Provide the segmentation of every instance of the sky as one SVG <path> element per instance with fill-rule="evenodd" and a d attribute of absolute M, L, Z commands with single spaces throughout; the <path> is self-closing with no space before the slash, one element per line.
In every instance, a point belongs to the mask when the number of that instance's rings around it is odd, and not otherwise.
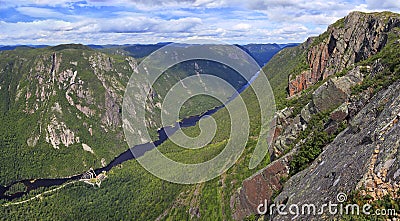
<path fill-rule="evenodd" d="M 345 16 L 352 11 L 361 11 L 368 12 L 389 10 L 395 12 L 400 12 L 400 1 L 396 0 L 262 0 L 96 0 L 75 0 L 71 1 L 61 0 L 0 0 L 0 45 L 32 44 L 37 45 L 43 44 L 52 45 L 67 43 L 98 44 L 148 44 L 160 42 L 175 42 L 200 39 L 209 39 L 232 43 L 244 44 L 251 43 L 284 43 L 303 42 L 310 36 L 315 36 L 325 31 L 328 25 Z"/>

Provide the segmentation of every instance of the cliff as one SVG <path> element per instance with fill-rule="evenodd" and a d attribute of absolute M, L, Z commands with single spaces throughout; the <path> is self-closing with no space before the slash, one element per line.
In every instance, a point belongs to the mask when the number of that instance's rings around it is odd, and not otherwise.
<path fill-rule="evenodd" d="M 288 181 L 280 194 L 275 198 L 274 203 L 289 205 L 295 204 L 300 205 L 313 203 L 319 209 L 327 200 L 337 204 L 337 195 L 342 192 L 349 196 L 356 190 L 361 190 L 360 194 L 364 196 L 368 195 L 373 200 L 381 199 L 385 196 L 395 199 L 399 198 L 398 192 L 400 188 L 400 161 L 399 154 L 400 128 L 399 124 L 400 114 L 400 82 L 398 81 L 387 89 L 380 92 L 371 98 L 354 118 L 350 122 L 351 126 L 337 136 L 333 142 L 325 147 L 321 155 L 306 169 L 295 175 Z M 291 216 L 283 216 L 275 213 L 271 220 L 291 220 Z M 305 214 L 298 219 L 319 220 L 320 216 Z"/>
<path fill-rule="evenodd" d="M 309 47 L 306 53 L 306 69 L 299 74 L 294 74 L 289 77 L 288 91 L 290 97 L 306 89 L 317 82 L 324 79 L 333 74 L 340 72 L 356 63 L 366 59 L 373 55 L 377 54 L 387 44 L 387 33 L 400 25 L 399 17 L 395 14 L 388 12 L 367 14 L 360 12 L 353 12 L 344 18 L 329 26 L 328 30 L 316 38 L 312 38 L 307 41 Z"/>
<path fill-rule="evenodd" d="M 106 162 L 110 162 L 114 157 L 125 150 L 126 146 L 123 142 L 123 137 L 121 115 L 121 105 L 126 83 L 137 64 L 134 58 L 108 55 L 81 45 L 62 45 L 40 49 L 17 49 L 13 51 L 4 51 L 0 53 L 0 122 L 5 129 L 0 131 L 2 139 L 3 152 L 1 176 L 1 182 L 6 183 L 12 180 L 32 177 L 55 176 L 68 176 L 84 170 L 91 166 L 100 167 Z M 20 155 L 17 165 L 11 162 L 13 155 Z M 11 141 L 7 141 L 9 136 L 14 137 Z M 31 170 L 35 171 L 32 175 Z"/>

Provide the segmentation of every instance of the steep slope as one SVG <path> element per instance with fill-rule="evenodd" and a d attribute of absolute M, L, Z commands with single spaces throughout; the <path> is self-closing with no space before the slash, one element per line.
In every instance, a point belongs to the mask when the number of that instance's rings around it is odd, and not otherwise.
<path fill-rule="evenodd" d="M 346 35 L 336 38 L 335 47 L 351 48 L 349 55 L 338 53 L 326 54 L 326 57 L 319 59 L 318 64 L 330 64 L 319 70 L 320 75 L 307 85 L 307 90 L 301 89 L 302 93 L 285 102 L 288 107 L 277 113 L 278 119 L 275 136 L 275 142 L 271 150 L 274 156 L 281 157 L 267 167 L 245 180 L 232 199 L 231 207 L 234 212 L 234 218 L 241 219 L 252 214 L 257 214 L 257 206 L 266 200 L 270 203 L 276 197 L 275 203 L 288 205 L 295 204 L 299 205 L 313 202 L 321 206 L 329 196 L 332 201 L 339 192 L 343 191 L 349 195 L 353 191 L 360 189 L 365 179 L 370 180 L 364 183 L 370 190 L 364 194 L 372 194 L 373 199 L 382 201 L 384 194 L 393 199 L 398 198 L 398 176 L 394 175 L 399 168 L 397 164 L 389 163 L 396 160 L 396 154 L 379 158 L 373 155 L 375 149 L 387 153 L 396 153 L 399 137 L 393 134 L 388 138 L 372 135 L 386 130 L 385 125 L 393 132 L 397 126 L 398 92 L 399 66 L 399 39 L 400 15 L 386 12 L 369 14 L 354 12 L 329 27 L 327 32 L 302 44 L 303 50 L 297 47 L 298 52 L 291 58 L 287 50 L 283 50 L 274 58 L 278 64 L 286 59 L 293 62 L 297 57 L 302 62 L 301 56 L 313 54 L 316 48 L 328 47 L 329 42 L 322 40 L 334 33 L 343 33 L 347 30 L 355 30 L 369 24 L 374 24 L 365 32 L 353 32 L 349 39 L 359 39 L 363 41 L 349 43 L 344 40 Z M 382 185 L 371 184 L 371 176 L 384 180 Z M 376 37 L 373 46 L 364 38 L 371 33 Z M 372 164 L 385 166 L 377 166 L 373 175 L 369 174 L 367 167 Z M 275 77 L 285 78 L 288 73 L 285 69 L 276 73 Z M 298 72 L 298 67 L 302 66 L 301 62 L 291 71 L 305 77 L 305 72 Z M 291 216 L 275 216 L 276 220 L 290 220 Z M 393 173 L 383 173 L 379 172 L 382 168 Z M 335 63 L 336 72 L 328 66 Z M 335 137 L 348 126 L 345 132 Z M 351 165 L 352 170 L 344 170 Z M 272 61 L 266 67 L 273 66 Z M 311 219 L 307 215 L 302 219 Z M 293 82 L 289 80 L 289 88 Z M 380 144 L 384 140 L 389 143 Z M 378 91 L 381 95 L 374 96 Z M 283 187 L 284 191 L 278 195 Z M 280 61 L 279 54 L 283 55 Z M 385 113 L 379 118 L 380 113 Z M 292 176 L 300 171 L 298 175 Z"/>
<path fill-rule="evenodd" d="M 14 51 L 5 51 L 0 54 L 0 105 L 2 124 L 1 134 L 2 140 L 0 151 L 2 152 L 1 169 L 1 183 L 5 184 L 14 180 L 50 176 L 63 176 L 72 175 L 85 170 L 89 167 L 100 167 L 124 150 L 126 146 L 123 141 L 123 134 L 121 129 L 120 106 L 126 83 L 136 65 L 135 60 L 127 57 L 109 56 L 80 45 L 64 45 L 56 47 L 43 49 L 18 49 Z"/>

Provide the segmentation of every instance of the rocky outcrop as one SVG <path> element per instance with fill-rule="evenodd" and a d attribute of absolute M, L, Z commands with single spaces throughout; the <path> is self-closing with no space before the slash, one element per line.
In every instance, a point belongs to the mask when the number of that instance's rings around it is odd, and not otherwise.
<path fill-rule="evenodd" d="M 368 14 L 360 12 L 352 12 L 346 17 L 331 25 L 325 33 L 318 37 L 313 39 L 308 50 L 307 57 L 308 70 L 302 72 L 289 81 L 288 90 L 289 88 L 289 96 L 293 96 L 319 81 L 352 66 L 352 65 L 369 57 L 379 52 L 387 44 L 387 33 L 396 27 L 400 27 L 400 19 L 399 15 L 387 12 Z"/>
<path fill-rule="evenodd" d="M 359 69 L 363 67 L 357 67 L 350 71 L 346 76 L 338 77 L 334 77 L 330 79 L 316 90 L 313 94 L 312 99 L 313 106 L 316 108 L 318 112 L 322 112 L 330 110 L 345 102 L 350 98 L 351 92 L 351 87 L 362 82 L 363 78 L 363 75 Z"/>
<path fill-rule="evenodd" d="M 272 158 L 278 157 L 282 155 L 296 139 L 300 132 L 306 128 L 306 125 L 304 121 L 302 121 L 300 116 L 293 116 L 292 108 L 286 108 L 276 113 L 277 119 L 275 129 L 272 148 L 270 148 L 270 153 L 272 154 Z"/>
<path fill-rule="evenodd" d="M 232 209 L 233 218 L 236 220 L 243 220 L 247 216 L 251 214 L 257 214 L 257 209 L 258 205 L 266 201 L 271 202 L 273 196 L 281 190 L 283 186 L 282 180 L 288 177 L 289 173 L 288 159 L 289 158 L 285 157 L 276 161 L 275 161 L 261 171 L 257 173 L 250 178 L 245 180 L 241 188 L 233 195 L 231 199 L 230 206 Z"/>
<path fill-rule="evenodd" d="M 83 150 L 84 150 L 93 154 L 94 154 L 94 152 L 90 146 L 86 144 L 82 143 L 82 146 Z"/>
<path fill-rule="evenodd" d="M 122 122 L 121 118 L 120 113 L 121 112 L 119 104 L 117 102 L 117 98 L 111 94 L 112 92 L 105 94 L 105 113 L 103 117 L 102 118 L 102 123 L 109 127 L 114 127 L 121 126 L 121 122 Z"/>
<path fill-rule="evenodd" d="M 364 79 L 365 75 L 375 75 L 377 70 L 381 70 L 379 62 L 372 67 L 358 66 L 349 71 L 345 76 L 331 78 L 314 91 L 308 104 L 303 108 L 299 114 L 294 116 L 291 108 L 286 108 L 277 112 L 277 123 L 271 153 L 275 158 L 280 156 L 287 151 L 290 146 L 294 149 L 288 154 L 271 163 L 270 165 L 253 176 L 245 180 L 242 184 L 242 186 L 232 198 L 231 208 L 234 209 L 234 215 L 235 219 L 239 220 L 249 215 L 257 213 L 257 206 L 265 200 L 271 202 L 272 198 L 271 191 L 279 192 L 283 186 L 273 181 L 280 180 L 285 176 L 288 176 L 289 171 L 283 172 L 276 168 L 283 168 L 282 165 L 286 166 L 290 165 L 291 156 L 295 154 L 302 142 L 295 143 L 300 133 L 306 129 L 313 115 L 322 112 L 330 112 L 330 118 L 328 122 L 325 126 L 325 131 L 329 134 L 335 134 L 343 121 L 347 122 L 350 118 L 354 118 L 360 111 L 370 101 L 370 95 L 368 92 L 357 96 L 351 96 L 351 88 L 359 83 Z M 285 185 L 297 185 L 292 182 Z M 391 91 L 393 96 L 395 91 Z"/>
<path fill-rule="evenodd" d="M 371 99 L 371 100 L 350 122 L 351 126 L 339 135 L 331 144 L 327 146 L 322 154 L 315 160 L 311 166 L 289 179 L 283 190 L 276 198 L 274 202 L 278 204 L 293 205 L 291 204 L 303 205 L 307 203 L 314 203 L 318 208 L 329 201 L 337 204 L 336 195 L 341 192 L 349 194 L 356 189 L 363 190 L 362 194 L 368 194 L 375 199 L 380 199 L 385 195 L 389 195 L 396 198 L 400 187 L 399 143 L 400 137 L 400 126 L 399 122 L 400 104 L 400 82 L 397 82 L 386 90 L 380 92 Z M 314 216 L 305 214 L 296 219 L 303 220 L 319 220 L 321 216 Z M 273 220 L 291 220 L 292 217 L 273 214 Z M 378 112 L 378 106 L 384 105 L 384 109 Z"/>
<path fill-rule="evenodd" d="M 365 74 L 369 74 L 370 69 L 362 66 L 357 66 L 344 76 L 331 78 L 313 92 L 311 101 L 301 110 L 300 114 L 293 116 L 292 108 L 286 108 L 277 112 L 277 120 L 273 142 L 270 152 L 274 157 L 279 157 L 294 143 L 301 131 L 304 131 L 307 127 L 308 123 L 314 114 L 322 112 L 331 111 L 340 106 L 342 107 L 332 112 L 331 117 L 332 121 L 330 125 L 327 125 L 327 131 L 330 134 L 335 132 L 338 128 L 338 122 L 345 120 L 348 114 L 347 102 L 349 101 L 351 94 L 351 87 L 352 87 L 360 83 L 363 79 Z"/>
<path fill-rule="evenodd" d="M 45 138 L 46 142 L 51 144 L 55 149 L 59 149 L 60 148 L 60 144 L 62 144 L 67 147 L 75 143 L 80 143 L 80 138 L 76 136 L 74 132 L 70 129 L 67 126 L 64 122 L 58 122 L 56 118 L 54 117 L 53 117 L 49 125 L 47 126 L 46 131 L 46 136 Z"/>
<path fill-rule="evenodd" d="M 293 80 L 290 80 L 289 79 L 288 89 L 289 95 L 290 97 L 306 89 L 311 85 L 318 81 L 319 78 L 314 73 L 309 70 L 308 70 L 301 72 L 299 75 L 295 76 Z M 292 78 L 292 75 L 290 75 L 289 78 L 290 79 Z"/>

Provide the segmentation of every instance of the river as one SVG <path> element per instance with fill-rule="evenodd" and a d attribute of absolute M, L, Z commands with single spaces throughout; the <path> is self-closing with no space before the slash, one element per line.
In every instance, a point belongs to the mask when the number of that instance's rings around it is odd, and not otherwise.
<path fill-rule="evenodd" d="M 168 138 L 167 134 L 172 134 L 176 132 L 179 128 L 185 128 L 195 126 L 202 117 L 209 116 L 215 113 L 235 98 L 242 92 L 251 85 L 252 82 L 256 79 L 260 72 L 257 72 L 245 85 L 238 89 L 236 93 L 234 94 L 228 99 L 227 103 L 209 110 L 202 114 L 188 117 L 179 122 L 172 126 L 167 126 L 162 128 L 158 130 L 158 140 L 154 141 L 153 143 L 149 143 L 137 145 L 129 149 L 122 153 L 118 156 L 106 166 L 102 168 L 94 169 L 95 173 L 98 174 L 104 171 L 110 171 L 114 167 L 126 161 L 130 160 L 135 159 L 133 152 L 134 152 L 136 157 L 142 156 L 148 151 L 149 151 L 165 142 Z M 37 189 L 41 187 L 47 187 L 58 186 L 63 184 L 69 181 L 78 180 L 84 175 L 82 174 L 77 175 L 65 178 L 39 179 L 28 179 L 24 180 L 16 181 L 12 183 L 8 186 L 0 186 L 0 199 L 13 200 L 19 198 L 33 190 Z M 5 194 L 11 187 L 17 183 L 21 183 L 25 185 L 26 189 L 24 192 L 19 192 L 11 195 Z"/>

